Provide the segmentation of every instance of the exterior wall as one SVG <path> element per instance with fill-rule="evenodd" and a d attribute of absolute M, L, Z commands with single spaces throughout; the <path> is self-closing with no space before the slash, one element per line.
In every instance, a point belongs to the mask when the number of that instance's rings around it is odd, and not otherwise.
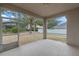
<path fill-rule="evenodd" d="M 79 46 L 79 9 L 72 11 L 67 14 L 68 23 L 67 27 L 68 25 L 67 32 L 67 43 L 72 45 Z"/>

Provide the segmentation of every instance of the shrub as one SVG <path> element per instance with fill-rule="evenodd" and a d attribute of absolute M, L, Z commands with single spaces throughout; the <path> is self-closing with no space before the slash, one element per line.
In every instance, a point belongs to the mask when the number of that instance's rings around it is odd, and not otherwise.
<path fill-rule="evenodd" d="M 36 28 L 35 31 L 38 31 L 38 28 Z M 32 28 L 32 31 L 34 31 L 34 28 Z"/>
<path fill-rule="evenodd" d="M 17 33 L 18 31 L 19 30 L 15 27 L 12 27 L 10 30 L 10 32 Z"/>

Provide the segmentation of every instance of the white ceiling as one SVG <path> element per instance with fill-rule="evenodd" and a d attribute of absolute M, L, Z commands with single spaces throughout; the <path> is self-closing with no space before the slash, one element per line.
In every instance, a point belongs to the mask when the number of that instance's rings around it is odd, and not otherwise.
<path fill-rule="evenodd" d="M 77 3 L 68 3 L 70 4 L 66 3 L 50 3 L 52 4 L 45 3 L 47 4 L 43 3 L 21 3 L 17 4 L 13 4 L 20 7 L 26 10 L 28 10 L 34 13 L 42 16 L 45 17 L 53 15 L 59 13 L 72 9 L 79 7 L 79 4 Z"/>

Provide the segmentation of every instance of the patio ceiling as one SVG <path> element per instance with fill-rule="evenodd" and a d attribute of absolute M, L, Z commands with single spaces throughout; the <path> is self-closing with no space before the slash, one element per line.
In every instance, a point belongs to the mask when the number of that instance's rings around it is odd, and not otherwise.
<path fill-rule="evenodd" d="M 49 3 L 51 4 L 45 3 L 24 3 L 26 4 L 22 3 L 18 3 L 20 4 L 12 4 L 18 7 L 20 7 L 33 13 L 38 15 L 42 17 L 51 17 L 49 16 L 53 15 L 63 12 L 73 9 L 79 7 L 79 4 L 77 3 Z"/>

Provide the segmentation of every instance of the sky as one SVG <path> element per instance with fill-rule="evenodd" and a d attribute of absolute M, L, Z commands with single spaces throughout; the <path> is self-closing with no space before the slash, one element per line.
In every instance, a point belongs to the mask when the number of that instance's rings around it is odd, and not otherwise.
<path fill-rule="evenodd" d="M 11 18 L 9 17 L 14 18 L 15 17 L 11 11 L 9 11 L 2 13 L 2 15 L 0 16 L 5 17 Z"/>
<path fill-rule="evenodd" d="M 57 20 L 62 22 L 59 23 L 59 25 L 63 23 L 67 22 L 66 16 L 64 16 L 57 18 Z"/>
<path fill-rule="evenodd" d="M 5 17 L 12 18 L 16 18 L 15 17 L 11 12 L 6 12 L 0 16 Z M 65 16 L 61 16 L 63 17 L 58 17 L 57 20 L 62 22 L 59 23 L 59 25 L 63 23 L 67 22 L 67 20 Z M 3 19 L 3 22 L 6 22 L 10 20 L 11 19 Z"/>
<path fill-rule="evenodd" d="M 12 18 L 16 18 L 15 17 L 12 13 L 11 11 L 7 11 L 9 12 L 5 12 L 0 15 L 3 17 Z M 3 23 L 4 22 L 10 21 L 10 19 L 2 19 Z"/>

